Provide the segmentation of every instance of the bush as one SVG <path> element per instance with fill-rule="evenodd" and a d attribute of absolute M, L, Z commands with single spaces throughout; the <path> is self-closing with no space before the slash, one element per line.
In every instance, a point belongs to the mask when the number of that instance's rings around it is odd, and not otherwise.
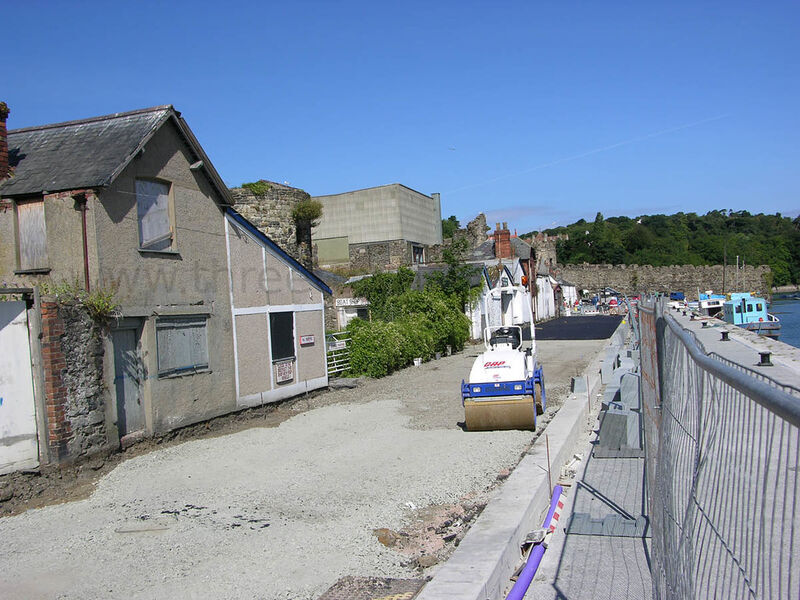
<path fill-rule="evenodd" d="M 435 352 L 444 352 L 448 345 L 455 350 L 461 350 L 469 337 L 469 321 L 452 300 L 440 292 L 426 291 L 408 291 L 400 295 L 389 297 L 385 305 L 386 312 L 396 316 L 392 321 L 374 320 L 370 322 L 355 318 L 347 327 L 350 338 L 350 367 L 349 374 L 382 377 L 410 364 L 414 358 L 430 359 Z"/>
<path fill-rule="evenodd" d="M 264 180 L 260 180 L 255 182 L 242 183 L 241 187 L 250 191 L 256 195 L 265 195 L 269 192 L 271 188 L 271 184 Z"/>
<path fill-rule="evenodd" d="M 391 373 L 405 364 L 403 348 L 405 341 L 397 324 L 378 321 L 367 322 L 356 319 L 347 327 L 351 337 L 350 348 L 350 374 L 357 375 L 366 375 L 372 377 L 382 377 Z"/>

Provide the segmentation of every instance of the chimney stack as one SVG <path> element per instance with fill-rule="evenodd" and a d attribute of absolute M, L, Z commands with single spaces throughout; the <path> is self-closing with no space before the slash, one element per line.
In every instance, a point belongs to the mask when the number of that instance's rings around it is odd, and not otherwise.
<path fill-rule="evenodd" d="M 503 222 L 503 229 L 499 229 L 499 224 L 497 224 L 497 228 L 494 235 L 495 247 L 495 257 L 498 259 L 507 259 L 512 258 L 512 250 L 510 238 L 510 231 L 508 230 L 507 223 Z"/>
<path fill-rule="evenodd" d="M 10 173 L 7 136 L 6 122 L 9 112 L 8 105 L 4 102 L 0 101 L 0 181 L 9 177 Z"/>

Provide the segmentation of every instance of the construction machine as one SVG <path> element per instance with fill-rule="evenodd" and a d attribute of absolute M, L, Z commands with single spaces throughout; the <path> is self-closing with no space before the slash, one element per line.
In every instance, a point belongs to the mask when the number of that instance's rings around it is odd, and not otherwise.
<path fill-rule="evenodd" d="M 536 430 L 536 414 L 543 414 L 546 407 L 546 396 L 542 368 L 537 364 L 532 314 L 528 292 L 524 286 L 505 285 L 488 290 L 483 299 L 486 326 L 483 333 L 485 350 L 475 359 L 467 381 L 462 381 L 461 389 L 466 429 L 472 431 L 513 429 Z M 540 394 L 536 393 L 537 384 Z"/>

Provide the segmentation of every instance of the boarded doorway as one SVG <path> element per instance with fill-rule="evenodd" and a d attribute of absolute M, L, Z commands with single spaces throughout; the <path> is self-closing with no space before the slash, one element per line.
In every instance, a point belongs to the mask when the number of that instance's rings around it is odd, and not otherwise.
<path fill-rule="evenodd" d="M 26 303 L 21 301 L 0 302 L 0 474 L 37 467 L 39 463 L 38 456 L 38 442 Z"/>
<path fill-rule="evenodd" d="M 114 351 L 115 387 L 116 397 L 117 421 L 120 438 L 141 431 L 145 430 L 145 418 L 141 392 L 143 372 L 142 364 L 139 353 L 139 341 L 141 329 L 140 321 L 132 319 L 123 319 L 117 328 L 112 331 L 112 340 Z"/>

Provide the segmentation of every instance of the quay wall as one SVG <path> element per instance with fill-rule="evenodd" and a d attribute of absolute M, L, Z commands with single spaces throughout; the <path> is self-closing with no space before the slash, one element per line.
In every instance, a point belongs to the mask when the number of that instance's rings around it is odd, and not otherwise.
<path fill-rule="evenodd" d="M 672 291 L 682 291 L 689 297 L 694 298 L 698 291 L 712 290 L 716 293 L 723 292 L 723 265 L 679 265 L 656 267 L 648 265 L 631 265 L 589 264 L 585 263 L 578 265 L 559 265 L 558 272 L 561 279 L 575 285 L 579 289 L 595 290 L 605 287 L 611 287 L 625 294 L 642 293 L 668 293 Z M 769 296 L 771 290 L 770 285 L 772 277 L 770 268 L 766 265 L 739 267 L 729 265 L 725 271 L 724 292 L 741 291 L 755 292 L 763 296 Z"/>

